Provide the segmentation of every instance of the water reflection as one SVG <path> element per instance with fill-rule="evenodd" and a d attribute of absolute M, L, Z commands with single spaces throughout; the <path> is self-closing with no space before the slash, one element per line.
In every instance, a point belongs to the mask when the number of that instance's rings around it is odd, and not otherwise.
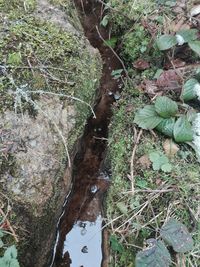
<path fill-rule="evenodd" d="M 102 256 L 101 245 L 102 247 L 102 236 L 101 232 L 102 222 L 102 218 L 99 214 L 95 222 L 83 221 L 77 221 L 77 222 L 72 229 L 68 234 L 64 243 L 63 257 L 68 257 L 68 261 L 71 267 L 88 267 L 101 266 Z"/>

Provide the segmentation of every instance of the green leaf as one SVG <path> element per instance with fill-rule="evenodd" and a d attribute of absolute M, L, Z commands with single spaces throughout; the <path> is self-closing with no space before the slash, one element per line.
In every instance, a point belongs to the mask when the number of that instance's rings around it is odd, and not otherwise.
<path fill-rule="evenodd" d="M 161 166 L 161 170 L 165 172 L 171 172 L 172 168 L 172 165 L 170 163 L 166 163 Z"/>
<path fill-rule="evenodd" d="M 120 78 L 123 71 L 123 69 L 116 69 L 118 70 L 113 70 L 111 74 L 114 78 L 115 79 L 116 79 Z"/>
<path fill-rule="evenodd" d="M 108 24 L 109 20 L 109 16 L 107 15 L 105 15 L 100 23 L 101 26 L 106 27 Z"/>
<path fill-rule="evenodd" d="M 115 48 L 117 41 L 118 40 L 117 37 L 113 37 L 109 39 L 104 41 L 104 44 L 107 46 L 111 46 L 109 47 Z"/>
<path fill-rule="evenodd" d="M 16 259 L 17 257 L 17 250 L 15 246 L 16 245 L 11 245 L 13 246 L 8 247 L 5 252 L 4 255 L 5 258 L 8 259 L 14 259 L 12 258 Z"/>
<path fill-rule="evenodd" d="M 8 266 L 4 258 L 0 258 L 0 267 L 7 267 Z"/>
<path fill-rule="evenodd" d="M 15 245 L 8 247 L 5 252 L 3 257 L 0 258 L 0 267 L 20 267 L 19 263 L 17 259 L 17 250 L 15 246 Z"/>
<path fill-rule="evenodd" d="M 12 52 L 14 53 L 9 53 L 8 55 L 7 64 L 18 65 L 22 63 L 21 57 L 21 53 L 19 52 Z"/>
<path fill-rule="evenodd" d="M 190 48 L 196 53 L 200 56 L 200 41 L 193 41 L 188 43 Z"/>
<path fill-rule="evenodd" d="M 169 160 L 166 155 L 165 155 L 162 153 L 154 151 L 154 152 L 149 153 L 149 157 L 152 163 L 153 170 L 161 170 L 165 172 L 170 172 L 172 170 L 172 166 L 169 162 Z"/>
<path fill-rule="evenodd" d="M 126 215 L 128 214 L 127 205 L 126 206 L 124 202 L 119 202 L 118 201 L 117 206 L 121 213 L 122 213 Z"/>
<path fill-rule="evenodd" d="M 155 109 L 158 114 L 162 117 L 165 118 L 169 118 L 176 115 L 176 114 L 178 110 L 178 106 L 176 102 L 165 96 L 159 96 L 156 98 L 155 105 Z"/>
<path fill-rule="evenodd" d="M 163 72 L 163 69 L 157 69 L 157 70 L 153 78 L 154 79 L 158 79 Z"/>
<path fill-rule="evenodd" d="M 182 96 L 181 96 L 184 101 L 188 101 L 193 99 L 196 98 L 196 93 L 195 86 L 198 85 L 199 85 L 199 83 L 196 79 L 192 78 L 193 79 L 190 79 L 184 84 L 183 89 Z"/>
<path fill-rule="evenodd" d="M 176 45 L 177 44 L 177 40 L 175 36 L 169 35 L 164 35 L 160 36 L 157 40 L 157 45 L 160 51 L 161 50 L 166 50 Z"/>
<path fill-rule="evenodd" d="M 116 236 L 115 235 L 111 235 L 110 237 L 110 241 L 112 250 L 117 252 L 122 253 L 124 250 L 124 248 L 122 244 L 118 241 Z"/>
<path fill-rule="evenodd" d="M 175 123 L 175 118 L 171 118 L 167 119 L 162 119 L 162 121 L 157 125 L 155 129 L 164 134 L 167 136 L 172 137 L 173 135 L 173 131 Z"/>
<path fill-rule="evenodd" d="M 183 29 L 179 31 L 175 34 L 178 35 L 179 35 L 184 39 L 184 43 L 185 43 L 196 40 L 197 39 L 197 35 L 198 31 L 197 29 Z"/>
<path fill-rule="evenodd" d="M 140 127 L 144 129 L 152 129 L 156 127 L 162 120 L 162 118 L 158 116 L 158 115 L 155 110 L 155 107 L 152 105 L 147 105 L 142 109 L 138 110 L 138 111 L 135 116 L 134 122 Z"/>
<path fill-rule="evenodd" d="M 193 249 L 193 240 L 185 225 L 172 218 L 163 226 L 162 227 L 160 231 L 161 236 L 166 243 L 173 247 L 173 249 L 177 252 L 184 253 L 189 251 Z"/>
<path fill-rule="evenodd" d="M 158 152 L 151 152 L 149 155 L 149 157 L 153 165 L 152 164 L 153 170 L 160 170 L 162 164 L 163 163 L 159 161 L 160 155 L 160 153 Z"/>
<path fill-rule="evenodd" d="M 192 141 L 193 139 L 193 133 L 191 125 L 185 116 L 181 116 L 176 122 L 174 126 L 174 130 L 173 132 L 175 141 L 178 142 L 183 142 Z"/>
<path fill-rule="evenodd" d="M 171 258 L 169 253 L 166 247 L 162 241 L 158 241 L 154 239 L 150 239 L 146 241 L 149 246 L 150 247 L 146 249 L 137 253 L 136 256 L 136 267 L 169 267 L 171 262 Z"/>

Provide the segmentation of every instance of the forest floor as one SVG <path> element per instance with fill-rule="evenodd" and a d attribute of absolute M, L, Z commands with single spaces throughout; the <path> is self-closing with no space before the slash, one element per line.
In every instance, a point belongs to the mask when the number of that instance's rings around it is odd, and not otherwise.
<path fill-rule="evenodd" d="M 115 71 L 113 75 L 124 80 L 124 87 L 120 97 L 113 107 L 113 116 L 109 131 L 108 145 L 107 164 L 111 170 L 112 184 L 107 196 L 106 204 L 106 224 L 109 228 L 111 249 L 111 265 L 117 267 L 130 266 L 194 266 L 200 266 L 200 251 L 199 240 L 200 236 L 199 221 L 200 210 L 199 205 L 200 193 L 199 178 L 200 171 L 199 160 L 199 105 L 200 41 L 200 7 L 196 1 L 133 1 L 127 1 L 109 0 L 105 6 L 105 13 L 101 23 L 106 25 L 112 23 L 112 38 L 109 45 L 120 47 L 119 55 L 124 62 L 126 69 Z M 172 112 L 172 106 L 176 108 Z"/>

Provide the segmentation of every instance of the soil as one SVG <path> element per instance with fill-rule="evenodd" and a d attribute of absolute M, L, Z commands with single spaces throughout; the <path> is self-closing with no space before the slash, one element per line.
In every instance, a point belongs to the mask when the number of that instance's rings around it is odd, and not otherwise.
<path fill-rule="evenodd" d="M 118 92 L 122 86 L 122 80 L 113 79 L 111 72 L 114 70 L 122 68 L 120 61 L 109 47 L 105 45 L 103 40 L 109 39 L 109 26 L 105 28 L 100 26 L 100 22 L 103 14 L 103 5 L 94 0 L 74 0 L 77 9 L 80 15 L 81 22 L 86 36 L 93 47 L 99 49 L 103 63 L 103 68 L 101 81 L 97 93 L 97 100 L 94 109 L 97 118 L 91 116 L 87 121 L 83 135 L 80 141 L 79 150 L 76 155 L 73 164 L 73 187 L 71 193 L 68 197 L 64 212 L 59 222 L 58 231 L 58 238 L 56 245 L 55 252 L 51 266 L 57 267 L 70 266 L 70 256 L 68 251 L 64 253 L 64 244 L 66 237 L 72 229 L 74 225 L 77 221 L 86 221 L 95 222 L 101 211 L 102 198 L 109 186 L 109 181 L 106 175 L 102 173 L 102 166 L 107 144 L 108 127 L 112 113 L 111 106 L 115 100 L 113 95 Z M 77 252 L 75 257 L 80 257 Z"/>

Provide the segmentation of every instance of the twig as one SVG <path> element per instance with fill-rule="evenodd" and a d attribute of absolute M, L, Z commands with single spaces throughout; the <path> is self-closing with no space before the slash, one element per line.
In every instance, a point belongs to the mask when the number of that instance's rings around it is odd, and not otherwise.
<path fill-rule="evenodd" d="M 41 94 L 45 95 L 44 94 L 57 96 L 64 97 L 74 100 L 75 100 L 84 104 L 88 106 L 90 109 L 92 113 L 94 118 L 96 118 L 96 115 L 91 105 L 84 101 L 76 97 L 71 96 L 59 93 L 48 92 L 41 90 L 37 90 L 39 91 L 27 91 L 25 92 L 37 94 Z"/>
<path fill-rule="evenodd" d="M 110 45 L 106 44 L 117 58 L 120 62 L 122 66 L 127 77 L 131 80 L 131 78 L 130 78 L 127 70 L 123 61 L 122 60 L 115 51 Z M 97 26 L 96 25 L 96 29 L 99 36 L 101 40 L 105 43 L 106 43 L 105 39 L 103 38 Z"/>
<path fill-rule="evenodd" d="M 17 243 L 19 242 L 19 240 L 15 232 L 8 219 L 7 220 L 6 215 L 0 207 L 0 214 L 5 218 L 6 218 L 5 221 L 14 238 Z"/>
<path fill-rule="evenodd" d="M 138 134 L 135 141 L 135 144 L 133 148 L 131 159 L 130 170 L 131 168 L 130 172 L 131 186 L 132 195 L 133 193 L 134 195 L 135 187 L 134 171 L 134 159 L 136 151 L 140 138 L 142 134 L 143 130 L 141 129 Z"/>

